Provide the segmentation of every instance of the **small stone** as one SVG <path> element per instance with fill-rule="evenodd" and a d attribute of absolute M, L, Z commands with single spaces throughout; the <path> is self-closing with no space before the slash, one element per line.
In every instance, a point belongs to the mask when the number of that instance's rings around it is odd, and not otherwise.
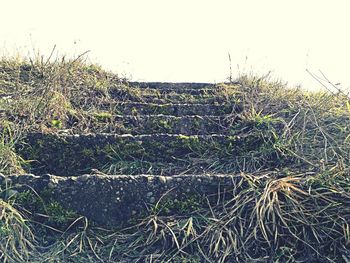
<path fill-rule="evenodd" d="M 145 195 L 148 197 L 151 197 L 153 194 L 153 192 L 149 192 Z"/>
<path fill-rule="evenodd" d="M 147 179 L 149 183 L 152 183 L 153 181 L 153 177 L 149 176 L 148 175 Z"/>
<path fill-rule="evenodd" d="M 159 176 L 159 181 L 164 184 L 165 184 L 167 180 L 166 181 L 166 177 L 162 176 Z"/>
<path fill-rule="evenodd" d="M 178 182 L 180 182 L 184 179 L 180 178 L 177 178 L 176 181 Z"/>
<path fill-rule="evenodd" d="M 132 215 L 136 215 L 138 213 L 134 210 L 132 210 Z"/>
<path fill-rule="evenodd" d="M 89 176 L 87 175 L 83 175 L 78 178 L 82 181 L 87 181 Z"/>
<path fill-rule="evenodd" d="M 151 197 L 150 199 L 150 203 L 155 203 L 155 197 Z"/>
<path fill-rule="evenodd" d="M 54 178 L 51 179 L 51 180 L 53 184 L 57 184 L 58 183 L 58 179 Z"/>

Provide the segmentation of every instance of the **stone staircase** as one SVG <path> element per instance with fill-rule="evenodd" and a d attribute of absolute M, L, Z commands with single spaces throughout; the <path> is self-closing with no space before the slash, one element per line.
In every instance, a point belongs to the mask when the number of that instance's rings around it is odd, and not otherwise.
<path fill-rule="evenodd" d="M 143 214 L 163 197 L 186 200 L 189 196 L 199 198 L 207 196 L 218 199 L 218 191 L 221 195 L 234 184 L 239 168 L 236 163 L 239 158 L 245 158 L 241 148 L 256 148 L 260 142 L 251 137 L 234 134 L 231 129 L 240 121 L 240 106 L 229 101 L 225 96 L 225 88 L 219 85 L 204 83 L 143 83 L 131 82 L 128 87 L 135 96 L 130 96 L 117 88 L 111 90 L 109 94 L 111 100 L 100 105 L 88 133 L 74 133 L 65 130 L 52 133 L 33 132 L 26 137 L 24 143 L 17 149 L 23 158 L 31 161 L 31 174 L 11 177 L 12 184 L 29 185 L 39 193 L 49 189 L 53 199 L 98 223 L 116 225 Z"/>

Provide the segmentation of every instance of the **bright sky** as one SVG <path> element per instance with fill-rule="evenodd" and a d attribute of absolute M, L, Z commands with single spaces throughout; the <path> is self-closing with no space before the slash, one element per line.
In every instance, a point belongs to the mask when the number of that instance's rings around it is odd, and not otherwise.
<path fill-rule="evenodd" d="M 55 44 L 60 54 L 72 56 L 90 50 L 89 57 L 92 62 L 96 62 L 109 69 L 138 81 L 182 81 L 219 82 L 225 80 L 229 75 L 229 65 L 228 52 L 231 56 L 233 76 L 251 71 L 262 75 L 271 70 L 274 77 L 287 81 L 291 84 L 301 84 L 307 88 L 316 88 L 320 86 L 305 70 L 307 68 L 316 74 L 321 69 L 334 83 L 341 82 L 342 88 L 350 87 L 350 13 L 350 2 L 346 0 L 204 0 L 89 0 L 0 0 L 0 55 L 18 53 L 33 55 L 33 48 L 48 56 Z"/>

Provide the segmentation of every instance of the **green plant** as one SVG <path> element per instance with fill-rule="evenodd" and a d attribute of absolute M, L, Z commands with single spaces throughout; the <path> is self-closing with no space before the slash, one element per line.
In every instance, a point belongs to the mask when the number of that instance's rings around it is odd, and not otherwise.
<path fill-rule="evenodd" d="M 96 112 L 98 113 L 94 113 L 93 115 L 96 119 L 97 117 L 97 120 L 102 121 L 107 121 L 111 119 L 112 118 L 112 114 L 108 112 Z"/>
<path fill-rule="evenodd" d="M 187 215 L 195 213 L 198 209 L 200 209 L 203 202 L 202 201 L 200 197 L 195 195 L 186 195 L 183 199 L 171 198 L 164 198 L 157 203 L 152 210 L 153 212 L 154 213 L 160 216 L 169 215 Z"/>
<path fill-rule="evenodd" d="M 67 225 L 67 223 L 72 222 L 75 218 L 76 220 L 77 216 L 75 212 L 71 210 L 63 208 L 61 204 L 56 201 L 52 201 L 45 205 L 45 210 L 46 214 L 48 217 L 48 222 L 58 226 Z"/>
<path fill-rule="evenodd" d="M 59 120 L 52 120 L 51 123 L 54 128 L 61 129 L 62 127 L 62 122 Z"/>

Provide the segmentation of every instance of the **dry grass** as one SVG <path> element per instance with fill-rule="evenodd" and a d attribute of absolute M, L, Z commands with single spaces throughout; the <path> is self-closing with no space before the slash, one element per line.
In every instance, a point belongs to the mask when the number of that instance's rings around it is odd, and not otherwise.
<path fill-rule="evenodd" d="M 6 174 L 21 173 L 25 173 L 22 167 L 26 162 L 21 157 L 16 154 L 15 150 L 15 146 L 21 138 L 21 134 L 20 130 L 21 130 L 18 126 L 13 123 L 7 122 L 8 121 L 3 121 L 0 126 L 0 130 L 2 127 L 2 131 L 0 133 L 0 173 Z"/>
<path fill-rule="evenodd" d="M 1 199 L 0 202 L 0 260 L 3 262 L 25 262 L 29 259 L 30 255 L 35 249 L 35 238 L 33 233 L 27 221 L 22 214 L 22 213 L 12 206 L 12 204 Z"/>
<path fill-rule="evenodd" d="M 66 230 L 54 231 L 56 240 L 48 246 L 37 245 L 43 234 L 33 229 L 36 240 L 24 216 L 27 212 L 4 198 L 0 203 L 0 247 L 2 260 L 9 262 L 79 262 L 350 262 L 350 256 L 350 108 L 349 99 L 343 93 L 333 94 L 326 92 L 307 92 L 297 88 L 288 90 L 283 83 L 251 76 L 240 78 L 236 85 L 222 84 L 217 95 L 225 98 L 228 103 L 240 104 L 242 111 L 233 113 L 231 119 L 240 118 L 230 126 L 232 136 L 250 136 L 253 140 L 242 147 L 240 153 L 234 156 L 225 156 L 227 164 L 211 165 L 212 171 L 228 172 L 239 171 L 230 190 L 202 201 L 201 206 L 184 214 L 165 214 L 155 206 L 148 214 L 125 229 L 107 230 L 89 224 L 85 218 L 79 218 Z M 1 59 L 0 64 L 0 172 L 5 174 L 14 173 L 23 173 L 24 161 L 15 153 L 14 146 L 28 130 L 51 132 L 68 128 L 81 132 L 88 131 L 97 118 L 106 117 L 109 121 L 114 109 L 108 109 L 101 113 L 99 107 L 111 101 L 110 91 L 119 92 L 121 97 L 140 97 L 139 93 L 131 90 L 115 75 L 104 71 L 98 66 L 85 64 L 83 57 L 72 60 L 63 59 L 52 61 L 39 58 L 33 60 Z M 216 156 L 206 155 L 202 160 L 216 160 Z M 253 146 L 260 141 L 258 149 Z"/>
<path fill-rule="evenodd" d="M 89 64 L 85 62 L 84 55 L 74 59 L 69 59 L 63 58 L 54 60 L 50 59 L 45 60 L 43 57 L 38 57 L 34 60 L 28 59 L 3 58 L 0 62 L 0 119 L 23 124 L 27 129 L 38 130 L 46 132 L 53 132 L 59 129 L 64 129 L 71 128 L 81 132 L 89 128 L 92 113 L 98 111 L 99 106 L 107 101 L 111 101 L 108 90 L 117 89 L 121 91 L 125 90 L 126 95 L 128 94 L 127 89 L 123 82 L 117 75 L 104 71 L 100 66 L 93 64 Z"/>

